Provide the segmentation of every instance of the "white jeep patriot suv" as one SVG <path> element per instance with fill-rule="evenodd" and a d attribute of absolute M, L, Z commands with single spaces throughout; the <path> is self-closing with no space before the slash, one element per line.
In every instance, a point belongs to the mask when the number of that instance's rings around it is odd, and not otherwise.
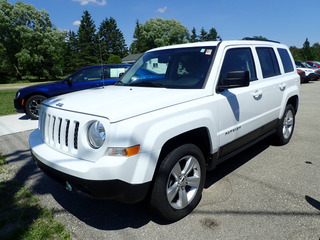
<path fill-rule="evenodd" d="M 166 219 L 173 221 L 180 219 L 192 211 L 199 204 L 206 177 L 206 170 L 211 170 L 218 164 L 265 137 L 272 135 L 279 145 L 288 143 L 293 133 L 296 113 L 298 108 L 300 80 L 292 57 L 287 47 L 277 42 L 246 39 L 247 40 L 194 43 L 157 48 L 146 52 L 121 78 L 114 86 L 102 87 L 59 96 L 44 101 L 39 115 L 39 128 L 31 133 L 29 141 L 33 158 L 44 172 L 65 185 L 67 189 L 97 198 L 113 199 L 129 203 L 140 201 L 147 197 L 152 209 Z"/>

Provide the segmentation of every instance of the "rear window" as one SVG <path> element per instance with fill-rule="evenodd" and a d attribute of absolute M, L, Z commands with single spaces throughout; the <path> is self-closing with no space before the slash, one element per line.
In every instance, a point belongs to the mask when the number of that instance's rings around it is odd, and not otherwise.
<path fill-rule="evenodd" d="M 264 79 L 265 78 L 271 77 L 273 76 L 280 75 L 280 71 L 277 59 L 274 52 L 273 48 L 261 47 L 257 48 L 256 48 L 258 55 L 262 71 Z"/>
<path fill-rule="evenodd" d="M 286 49 L 278 48 L 278 52 L 280 56 L 284 69 L 285 73 L 289 72 L 293 72 L 294 70 L 294 68 L 289 54 L 287 50 Z"/>

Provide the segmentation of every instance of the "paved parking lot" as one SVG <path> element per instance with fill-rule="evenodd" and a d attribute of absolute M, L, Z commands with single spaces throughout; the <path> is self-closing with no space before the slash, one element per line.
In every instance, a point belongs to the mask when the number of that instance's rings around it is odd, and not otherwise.
<path fill-rule="evenodd" d="M 34 164 L 29 153 L 28 138 L 30 131 L 0 137 L 0 151 L 6 156 L 15 178 L 25 183 L 40 199 L 42 205 L 48 208 L 54 208 L 56 218 L 63 223 L 75 239 L 295 239 L 320 239 L 320 132 L 320 81 L 301 85 L 300 107 L 297 115 L 295 132 L 290 143 L 284 147 L 273 146 L 268 138 L 224 163 L 209 174 L 201 202 L 194 212 L 185 218 L 175 223 L 167 223 L 152 215 L 144 202 L 133 205 L 127 205 L 115 202 L 90 199 L 65 191 L 62 187 L 46 177 Z"/>

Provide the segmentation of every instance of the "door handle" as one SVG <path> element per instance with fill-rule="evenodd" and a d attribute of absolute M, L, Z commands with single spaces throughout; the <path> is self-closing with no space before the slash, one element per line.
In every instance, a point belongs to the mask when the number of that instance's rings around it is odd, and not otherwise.
<path fill-rule="evenodd" d="M 262 93 L 264 93 L 260 90 L 257 90 L 253 92 L 252 95 L 254 98 L 258 100 L 259 99 L 262 97 Z"/>
<path fill-rule="evenodd" d="M 286 84 L 285 83 L 281 83 L 279 86 L 279 89 L 282 91 L 284 91 L 286 87 Z"/>

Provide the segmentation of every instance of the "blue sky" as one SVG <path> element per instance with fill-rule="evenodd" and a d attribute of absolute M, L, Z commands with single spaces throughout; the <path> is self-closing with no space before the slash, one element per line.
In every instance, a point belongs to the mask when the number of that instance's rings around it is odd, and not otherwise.
<path fill-rule="evenodd" d="M 208 32 L 210 28 L 214 27 L 223 40 L 241 39 L 244 37 L 263 36 L 269 39 L 276 40 L 289 46 L 294 46 L 301 48 L 307 37 L 311 45 L 320 41 L 320 29 L 316 15 L 318 12 L 319 0 L 308 0 L 303 2 L 296 0 L 270 0 L 266 1 L 252 0 L 200 0 L 196 1 L 186 0 L 96 0 L 22 0 L 22 2 L 31 4 L 40 10 L 45 9 L 48 13 L 53 24 L 58 28 L 62 30 L 72 30 L 77 32 L 78 28 L 77 21 L 80 21 L 84 11 L 88 10 L 95 23 L 97 30 L 102 21 L 107 17 L 113 17 L 116 21 L 120 30 L 121 30 L 128 46 L 132 43 L 135 25 L 137 18 L 141 24 L 152 18 L 175 19 L 179 21 L 191 31 L 194 26 L 199 34 L 202 27 Z M 14 4 L 16 0 L 7 1 Z"/>

